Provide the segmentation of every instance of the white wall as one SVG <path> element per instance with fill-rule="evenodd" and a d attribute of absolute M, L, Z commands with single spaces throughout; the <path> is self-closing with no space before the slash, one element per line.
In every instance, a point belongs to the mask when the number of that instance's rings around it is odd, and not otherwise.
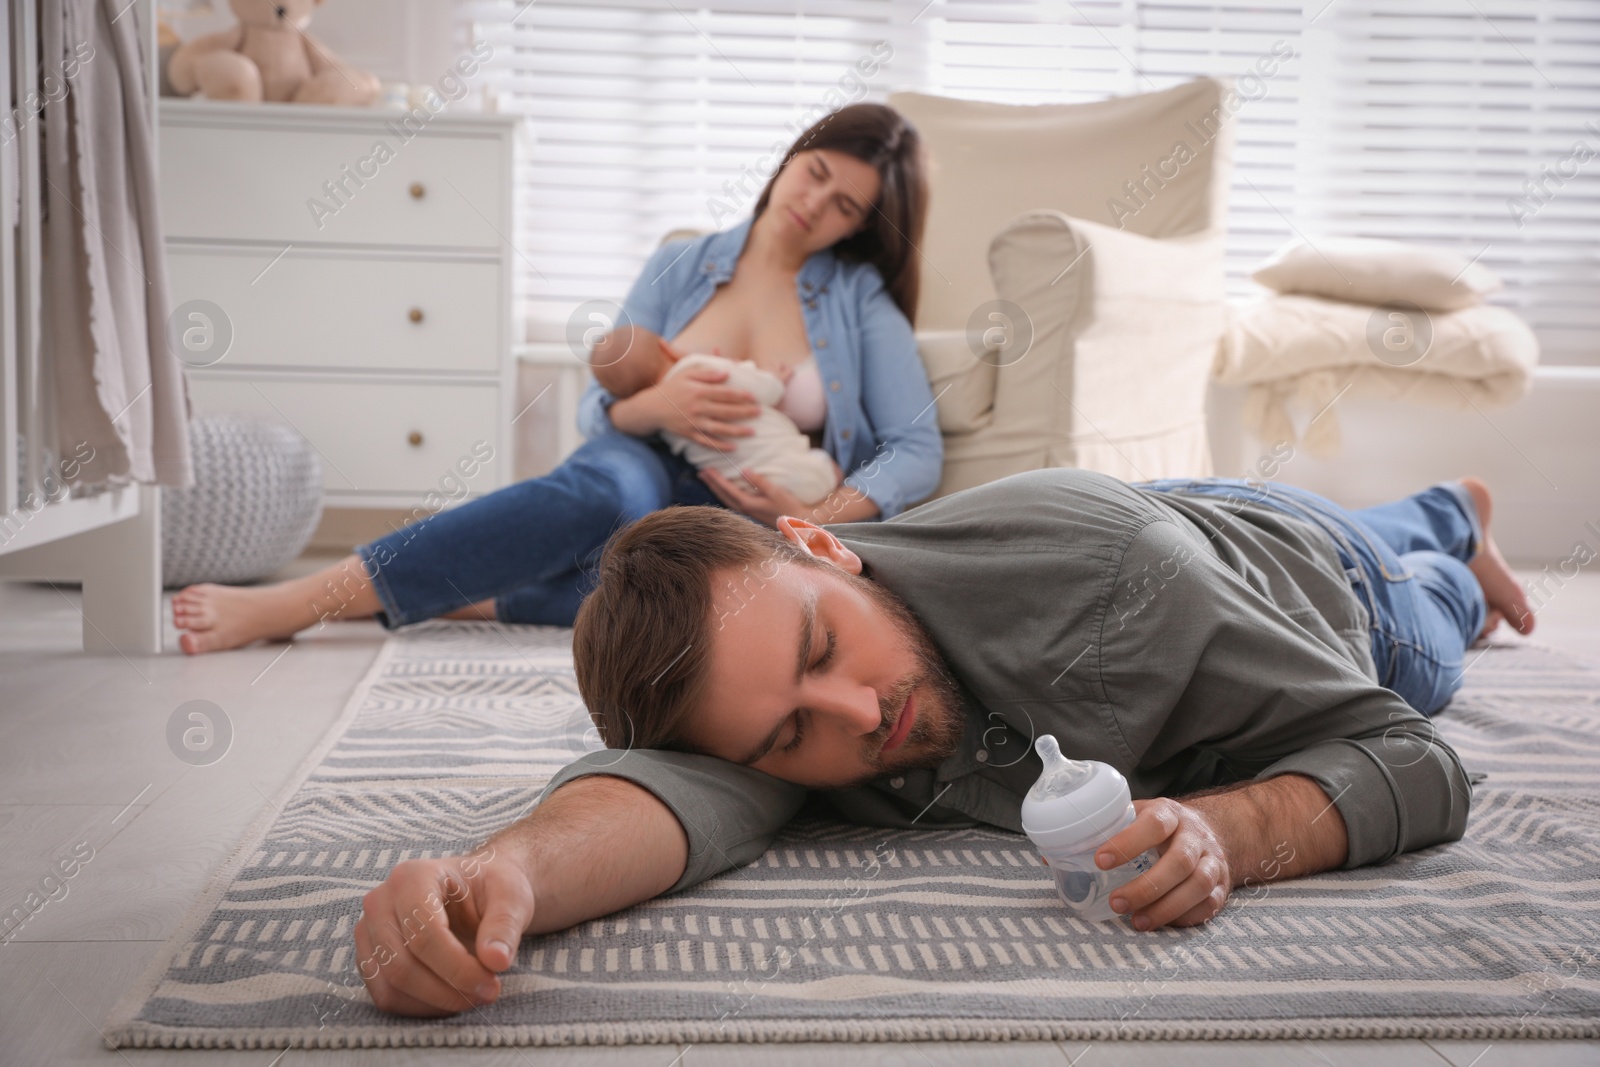
<path fill-rule="evenodd" d="M 1543 367 L 1538 370 L 1530 396 L 1510 408 L 1460 411 L 1366 400 L 1349 394 L 1336 405 L 1343 441 L 1339 455 L 1329 459 L 1314 459 L 1301 447 L 1277 475 L 1280 481 L 1314 490 L 1346 505 L 1366 506 L 1403 496 L 1433 483 L 1473 473 L 1484 479 L 1496 496 L 1493 533 L 1512 562 L 1537 567 L 1569 557 L 1578 541 L 1600 554 L 1600 368 Z M 1240 431 L 1238 413 L 1243 391 L 1213 387 L 1211 410 L 1212 436 L 1218 475 L 1241 476 L 1268 448 Z"/>

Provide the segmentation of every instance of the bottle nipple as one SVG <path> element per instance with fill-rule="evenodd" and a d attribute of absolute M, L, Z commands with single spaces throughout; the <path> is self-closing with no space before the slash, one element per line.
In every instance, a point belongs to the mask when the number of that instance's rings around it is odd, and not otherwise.
<path fill-rule="evenodd" d="M 1061 752 L 1054 735 L 1045 734 L 1037 738 L 1034 746 L 1044 764 L 1044 771 L 1031 789 L 1029 795 L 1029 800 L 1042 801 L 1064 796 L 1074 791 L 1095 774 L 1090 762 L 1067 758 Z"/>

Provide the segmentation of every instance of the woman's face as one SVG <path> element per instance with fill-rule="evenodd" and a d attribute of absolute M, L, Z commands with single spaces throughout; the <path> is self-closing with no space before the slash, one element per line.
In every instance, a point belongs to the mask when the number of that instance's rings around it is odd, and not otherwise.
<path fill-rule="evenodd" d="M 807 254 L 830 247 L 861 229 L 868 221 L 882 185 L 876 168 L 846 153 L 825 149 L 813 149 L 797 153 L 777 176 L 765 212 L 770 215 L 777 232 L 798 243 Z"/>

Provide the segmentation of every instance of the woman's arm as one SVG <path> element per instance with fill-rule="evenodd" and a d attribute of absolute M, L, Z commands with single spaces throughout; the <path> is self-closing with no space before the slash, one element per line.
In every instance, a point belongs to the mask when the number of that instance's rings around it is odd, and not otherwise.
<path fill-rule="evenodd" d="M 858 490 L 842 485 L 822 501 L 814 505 L 806 505 L 796 494 L 757 472 L 745 469 L 740 472 L 755 490 L 751 493 L 740 488 L 721 472 L 711 467 L 705 467 L 698 473 L 728 508 L 740 511 L 764 524 L 775 527 L 779 518 L 789 516 L 806 519 L 820 525 L 872 519 L 880 514 L 879 505 Z"/>
<path fill-rule="evenodd" d="M 590 312 L 590 319 L 608 329 L 607 337 L 600 344 L 605 345 L 611 334 L 636 328 L 650 333 L 658 337 L 665 331 L 671 281 L 665 277 L 669 269 L 678 259 L 685 257 L 688 240 L 671 242 L 658 247 L 648 258 L 625 298 L 615 321 L 608 324 L 598 312 Z M 614 424 L 610 414 L 618 399 L 592 379 L 578 404 L 577 423 L 585 438 L 593 438 L 612 429 Z M 641 436 L 655 431 L 656 427 L 641 431 L 623 430 Z"/>
<path fill-rule="evenodd" d="M 839 493 L 849 490 L 871 500 L 883 517 L 889 519 L 931 495 L 939 484 L 943 466 L 943 445 L 934 398 L 911 325 L 887 291 L 877 271 L 869 267 L 862 270 L 859 319 L 861 332 L 861 404 L 875 432 L 875 454 L 847 475 Z M 847 502 L 835 522 L 852 521 L 854 506 Z"/>
<path fill-rule="evenodd" d="M 842 484 L 826 498 L 810 508 L 810 513 L 797 516 L 821 525 L 869 520 L 879 517 L 881 513 L 879 506 L 867 495 L 848 485 Z"/>
<path fill-rule="evenodd" d="M 757 492 L 741 490 L 716 469 L 705 468 L 700 475 L 725 504 L 771 526 L 784 514 L 809 519 L 821 525 L 892 517 L 933 493 L 942 474 L 943 448 L 932 391 L 909 322 L 889 296 L 876 269 L 868 267 L 861 272 L 858 321 L 861 332 L 861 404 L 874 430 L 874 456 L 857 466 L 829 496 L 815 505 L 806 505 L 792 493 L 751 471 L 741 472 Z"/>
<path fill-rule="evenodd" d="M 614 428 L 634 436 L 645 436 L 658 431 L 668 431 L 708 447 L 725 451 L 734 448 L 733 437 L 753 435 L 755 429 L 746 422 L 762 410 L 756 399 L 749 391 L 722 384 L 729 378 L 728 370 L 695 365 L 611 404 L 608 415 Z M 611 332 L 594 350 L 593 359 L 619 359 L 640 345 L 663 348 L 674 361 L 684 356 L 652 330 L 626 325 Z"/>
<path fill-rule="evenodd" d="M 592 380 L 579 402 L 576 423 L 587 439 L 614 429 L 640 437 L 666 429 L 723 451 L 732 447 L 731 437 L 747 435 L 751 429 L 733 423 L 759 413 L 759 406 L 747 392 L 717 386 L 727 374 L 707 369 L 683 375 L 625 399 L 619 399 Z M 667 272 L 685 254 L 686 240 L 662 245 L 648 259 L 624 301 L 619 317 L 595 351 L 614 345 L 618 337 L 630 337 L 633 343 L 663 343 L 669 300 Z"/>
<path fill-rule="evenodd" d="M 612 404 L 609 413 L 612 425 L 621 432 L 642 437 L 658 431 L 668 431 L 710 447 L 725 451 L 734 448 L 733 437 L 748 436 L 756 431 L 745 422 L 760 413 L 760 406 L 749 392 L 717 385 L 728 377 L 727 371 L 708 367 L 687 370 L 659 384 Z"/>

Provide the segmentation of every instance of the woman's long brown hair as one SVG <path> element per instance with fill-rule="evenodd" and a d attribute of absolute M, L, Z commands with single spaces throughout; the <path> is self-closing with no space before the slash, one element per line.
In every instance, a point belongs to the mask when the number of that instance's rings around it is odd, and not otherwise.
<path fill-rule="evenodd" d="M 871 263 L 877 268 L 892 299 L 914 326 L 920 285 L 919 251 L 928 204 L 926 168 L 920 137 L 914 126 L 894 109 L 884 105 L 863 103 L 844 107 L 813 124 L 789 148 L 780 167 L 763 190 L 753 210 L 756 217 L 766 209 L 776 177 L 799 152 L 821 149 L 843 152 L 875 168 L 880 178 L 880 191 L 867 223 L 858 233 L 837 243 L 832 250 L 842 259 Z"/>

